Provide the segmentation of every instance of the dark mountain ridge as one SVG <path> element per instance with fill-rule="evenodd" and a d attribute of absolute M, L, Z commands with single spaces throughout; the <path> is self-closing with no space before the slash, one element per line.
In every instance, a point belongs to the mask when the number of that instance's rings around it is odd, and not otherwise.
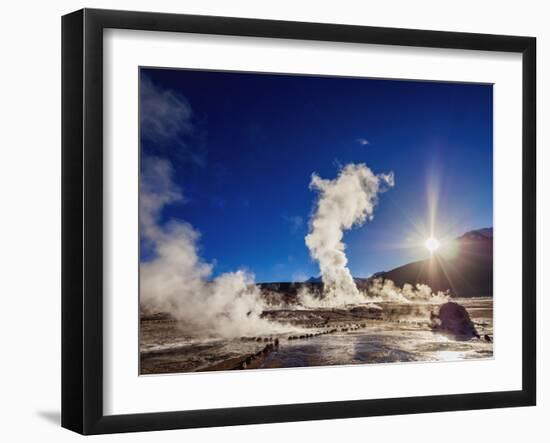
<path fill-rule="evenodd" d="M 358 287 L 365 290 L 374 279 L 386 279 L 391 280 L 400 287 L 407 283 L 412 285 L 421 284 L 428 284 L 434 292 L 441 291 L 448 291 L 455 297 L 493 296 L 493 228 L 484 228 L 467 232 L 454 240 L 452 244 L 433 254 L 430 258 L 410 263 L 388 271 L 377 272 L 368 278 L 354 278 Z M 261 289 L 284 294 L 291 297 L 295 296 L 301 287 L 306 286 L 311 290 L 322 291 L 322 281 L 320 277 L 312 277 L 306 281 L 294 283 L 285 282 L 262 283 L 258 285 Z"/>
<path fill-rule="evenodd" d="M 470 231 L 457 238 L 452 244 L 440 253 L 436 253 L 430 258 L 407 264 L 385 272 L 381 272 L 372 277 L 392 280 L 398 286 L 402 286 L 406 283 L 413 284 L 427 284 L 435 291 L 448 291 L 456 297 L 493 296 L 493 232 L 491 227 L 478 230 Z"/>

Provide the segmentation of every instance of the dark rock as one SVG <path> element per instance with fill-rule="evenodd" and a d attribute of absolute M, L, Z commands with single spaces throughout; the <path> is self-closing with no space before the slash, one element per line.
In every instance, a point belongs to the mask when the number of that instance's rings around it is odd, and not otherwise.
<path fill-rule="evenodd" d="M 474 337 L 480 337 L 466 309 L 460 304 L 453 302 L 448 302 L 440 306 L 438 314 L 432 313 L 431 317 L 433 329 L 449 333 L 454 335 L 458 338 L 464 338 L 468 339 Z"/>

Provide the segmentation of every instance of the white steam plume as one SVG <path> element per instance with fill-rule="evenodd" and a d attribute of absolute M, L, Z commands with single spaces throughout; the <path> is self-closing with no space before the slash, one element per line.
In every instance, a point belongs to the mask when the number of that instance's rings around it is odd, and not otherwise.
<path fill-rule="evenodd" d="M 370 282 L 366 291 L 367 300 L 373 302 L 382 302 L 405 303 L 405 304 L 414 303 L 440 304 L 449 301 L 450 297 L 449 291 L 444 292 L 440 291 L 434 293 L 429 285 L 419 283 L 415 285 L 405 283 L 401 289 L 391 279 L 375 278 Z"/>
<path fill-rule="evenodd" d="M 356 226 L 360 226 L 372 218 L 378 194 L 394 184 L 393 173 L 376 175 L 364 164 L 349 164 L 341 169 L 337 178 L 332 180 L 320 178 L 317 174 L 313 174 L 310 184 L 310 189 L 318 191 L 319 195 L 316 209 L 310 222 L 310 232 L 305 238 L 306 244 L 310 251 L 311 257 L 318 261 L 324 286 L 323 300 L 332 304 L 356 303 L 364 300 L 357 288 L 352 276 L 347 266 L 347 258 L 345 252 L 345 245 L 342 241 L 344 231 Z"/>
<path fill-rule="evenodd" d="M 183 200 L 182 192 L 172 181 L 173 172 L 170 162 L 157 158 L 145 158 L 142 165 L 140 197 L 140 226 L 143 245 L 153 252 L 153 260 L 140 262 L 140 304 L 144 310 L 152 312 L 167 312 L 180 321 L 183 329 L 192 334 L 232 337 L 242 335 L 277 332 L 283 326 L 260 317 L 265 304 L 251 274 L 241 271 L 223 274 L 209 281 L 212 273 L 212 265 L 202 262 L 197 252 L 197 243 L 201 234 L 187 223 L 173 220 L 163 224 L 159 223 L 161 212 L 165 206 Z"/>

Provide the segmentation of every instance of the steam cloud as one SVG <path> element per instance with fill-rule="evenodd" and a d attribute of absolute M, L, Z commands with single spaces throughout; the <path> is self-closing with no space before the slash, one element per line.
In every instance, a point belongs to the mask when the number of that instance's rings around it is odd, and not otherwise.
<path fill-rule="evenodd" d="M 185 96 L 178 92 L 155 83 L 149 76 L 142 73 L 140 85 L 140 133 L 142 141 L 157 154 L 162 155 L 169 152 L 177 156 L 180 161 L 190 162 L 197 166 L 203 166 L 205 162 L 205 151 L 196 147 L 201 145 L 202 133 L 195 123 L 195 116 L 192 108 Z"/>
<path fill-rule="evenodd" d="M 183 195 L 172 179 L 173 172 L 171 164 L 165 160 L 150 157 L 144 159 L 141 173 L 140 206 L 140 224 L 143 246 L 152 252 L 154 259 L 140 263 L 140 302 L 143 310 L 151 312 L 169 312 L 189 333 L 230 337 L 255 333 L 259 331 L 264 333 L 275 332 L 283 326 L 260 317 L 265 304 L 251 274 L 241 270 L 223 274 L 210 281 L 213 265 L 202 262 L 197 252 L 197 245 L 200 235 L 189 223 L 172 220 L 163 224 L 160 220 L 161 212 L 166 205 L 183 201 Z"/>
<path fill-rule="evenodd" d="M 389 302 L 410 304 L 411 303 L 421 303 L 438 304 L 447 302 L 451 296 L 448 291 L 444 292 L 440 291 L 434 293 L 428 284 L 420 284 L 412 285 L 406 282 L 402 288 L 396 286 L 392 280 L 387 279 L 375 278 L 370 282 L 366 292 L 367 300 L 371 302 Z"/>
<path fill-rule="evenodd" d="M 173 169 L 168 161 L 154 157 L 145 157 L 142 162 L 140 198 L 140 227 L 142 246 L 154 258 L 140 263 L 140 305 L 145 312 L 167 312 L 180 322 L 180 326 L 191 335 L 231 337 L 282 332 L 288 331 L 291 327 L 261 317 L 264 309 L 273 309 L 273 303 L 255 284 L 253 275 L 243 270 L 223 274 L 212 280 L 213 265 L 201 261 L 198 252 L 199 232 L 186 222 L 175 220 L 162 222 L 161 213 L 167 205 L 185 202 L 182 190 L 173 182 Z M 325 180 L 314 174 L 309 187 L 319 192 L 319 199 L 310 224 L 310 232 L 306 237 L 306 243 L 313 258 L 318 260 L 324 285 L 324 293 L 313 293 L 302 286 L 297 299 L 302 306 L 332 306 L 353 303 L 372 303 L 390 301 L 401 303 L 420 302 L 440 302 L 448 298 L 447 294 L 434 294 L 427 285 L 396 287 L 391 281 L 373 280 L 366 289 L 359 291 L 346 264 L 345 246 L 342 241 L 344 230 L 361 225 L 372 218 L 378 194 L 388 186 L 393 186 L 393 174 L 376 175 L 364 164 L 349 164 L 342 169 L 335 180 Z"/>
<path fill-rule="evenodd" d="M 394 184 L 394 178 L 393 173 L 376 175 L 364 164 L 347 164 L 339 173 L 338 177 L 332 180 L 320 178 L 317 174 L 313 174 L 310 184 L 310 188 L 317 191 L 319 195 L 316 209 L 310 222 L 310 233 L 304 238 L 312 258 L 318 261 L 324 286 L 322 297 L 325 303 L 336 304 L 357 303 L 365 300 L 357 288 L 350 271 L 347 266 L 348 261 L 345 252 L 345 245 L 342 241 L 344 231 L 356 226 L 360 226 L 372 218 L 378 194 Z M 302 298 L 307 295 L 303 293 Z"/>

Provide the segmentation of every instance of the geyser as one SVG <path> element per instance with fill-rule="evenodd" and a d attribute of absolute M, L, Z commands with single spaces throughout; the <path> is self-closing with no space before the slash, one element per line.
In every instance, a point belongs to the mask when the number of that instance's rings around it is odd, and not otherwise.
<path fill-rule="evenodd" d="M 305 238 L 306 245 L 309 249 L 311 257 L 319 263 L 324 290 L 321 297 L 332 304 L 343 304 L 360 302 L 362 297 L 357 288 L 350 271 L 347 266 L 348 261 L 345 252 L 345 245 L 342 240 L 344 231 L 362 225 L 373 218 L 374 208 L 377 202 L 377 195 L 395 184 L 393 173 L 385 174 L 375 174 L 364 164 L 348 164 L 340 170 L 338 176 L 334 179 L 323 179 L 316 174 L 311 175 L 310 189 L 317 191 L 319 195 L 315 210 L 310 221 L 310 232 Z"/>

